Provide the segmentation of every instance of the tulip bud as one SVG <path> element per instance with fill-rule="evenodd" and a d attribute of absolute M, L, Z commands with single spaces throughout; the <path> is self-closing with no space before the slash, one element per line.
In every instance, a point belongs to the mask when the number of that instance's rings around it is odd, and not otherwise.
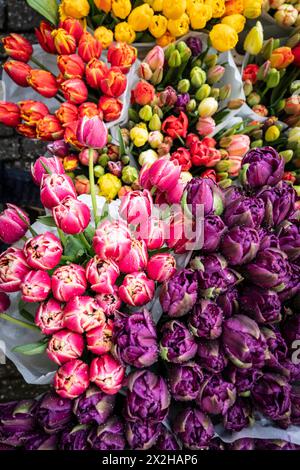
<path fill-rule="evenodd" d="M 186 107 L 186 111 L 188 112 L 192 112 L 196 109 L 197 105 L 197 103 L 195 99 L 191 99 L 187 104 Z"/>
<path fill-rule="evenodd" d="M 209 68 L 207 74 L 207 82 L 211 85 L 216 83 L 220 81 L 222 78 L 225 72 L 225 68 L 223 66 L 219 65 L 215 65 L 215 66 Z"/>
<path fill-rule="evenodd" d="M 137 72 L 139 77 L 144 80 L 149 81 L 151 78 L 153 73 L 151 68 L 149 64 L 145 62 L 142 62 L 139 67 Z"/>
<path fill-rule="evenodd" d="M 155 162 L 158 158 L 158 156 L 156 152 L 154 150 L 150 149 L 146 151 L 140 153 L 139 158 L 138 160 L 140 165 L 142 166 L 146 164 L 150 165 Z"/>
<path fill-rule="evenodd" d="M 31 68 L 28 64 L 23 62 L 14 60 L 11 60 L 4 63 L 3 67 L 6 72 L 12 80 L 20 86 L 24 87 L 28 87 L 29 85 L 27 79 L 32 69 Z"/>
<path fill-rule="evenodd" d="M 178 82 L 177 89 L 179 93 L 187 93 L 189 91 L 190 87 L 190 81 L 187 79 L 182 79 Z"/>
<path fill-rule="evenodd" d="M 261 23 L 258 21 L 255 26 L 251 28 L 251 29 L 248 33 L 244 41 L 244 45 L 243 46 L 245 51 L 252 55 L 257 55 L 261 50 L 263 46 L 263 29 Z"/>
<path fill-rule="evenodd" d="M 107 143 L 107 138 L 108 132 L 106 127 L 98 115 L 91 118 L 85 116 L 79 120 L 77 128 L 77 138 L 80 143 L 85 146 L 95 149 L 100 149 L 104 147 Z"/>
<path fill-rule="evenodd" d="M 248 97 L 253 90 L 253 86 L 251 81 L 250 80 L 246 80 L 245 82 L 244 80 L 243 86 L 244 92 L 246 97 Z"/>
<path fill-rule="evenodd" d="M 146 105 L 142 107 L 139 112 L 139 117 L 144 121 L 150 121 L 150 120 L 152 117 L 152 109 L 150 105 Z"/>
<path fill-rule="evenodd" d="M 48 71 L 42 70 L 31 69 L 29 76 L 27 78 L 29 85 L 36 91 L 43 96 L 47 98 L 53 98 L 57 94 L 59 87 L 56 79 L 54 75 Z"/>
<path fill-rule="evenodd" d="M 218 103 L 215 98 L 211 97 L 210 97 L 203 99 L 199 105 L 198 109 L 200 117 L 204 118 L 205 117 L 211 117 L 217 111 L 218 107 Z"/>
<path fill-rule="evenodd" d="M 256 105 L 260 103 L 261 99 L 260 95 L 259 94 L 255 92 L 251 92 L 247 98 L 247 102 L 251 107 Z"/>
<path fill-rule="evenodd" d="M 150 120 L 149 125 L 149 129 L 152 131 L 157 131 L 161 129 L 161 121 L 158 115 L 159 114 L 153 114 L 153 115 Z"/>
<path fill-rule="evenodd" d="M 165 55 L 163 49 L 159 46 L 155 46 L 154 48 L 149 51 L 144 60 L 144 63 L 147 63 L 150 67 L 152 71 L 154 71 L 158 68 L 159 68 L 163 67 L 164 63 L 165 56 L 168 60 L 167 54 L 167 50 Z"/>
<path fill-rule="evenodd" d="M 286 99 L 284 109 L 287 114 L 292 115 L 299 115 L 300 113 L 300 96 L 298 95 L 293 95 Z"/>
<path fill-rule="evenodd" d="M 0 213 L 0 238 L 5 244 L 10 244 L 14 243 L 22 238 L 26 234 L 27 230 L 30 225 L 30 221 L 26 213 L 21 209 L 17 206 L 7 203 L 7 209 Z"/>
<path fill-rule="evenodd" d="M 0 123 L 2 123 L 7 126 L 12 127 L 16 127 L 21 122 L 20 109 L 18 105 L 17 104 L 3 101 L 0 101 Z"/>
<path fill-rule="evenodd" d="M 231 94 L 232 89 L 231 84 L 226 84 L 228 85 L 225 85 L 219 89 L 219 99 L 221 100 L 225 100 L 229 98 Z"/>
<path fill-rule="evenodd" d="M 150 81 L 153 85 L 157 85 L 162 82 L 163 76 L 163 67 L 159 67 L 161 68 L 156 69 L 153 73 L 151 77 Z"/>
<path fill-rule="evenodd" d="M 298 12 L 296 8 L 292 5 L 286 3 L 282 5 L 281 5 L 275 13 L 274 17 L 277 23 L 282 26 L 286 26 L 288 27 L 294 25 L 298 17 Z"/>
<path fill-rule="evenodd" d="M 171 43 L 166 49 L 164 52 L 165 58 L 168 61 L 171 55 L 176 49 L 176 45 L 173 43 Z"/>
<path fill-rule="evenodd" d="M 218 100 L 220 92 L 219 88 L 212 88 L 210 94 L 210 96 L 216 99 L 217 100 Z"/>
<path fill-rule="evenodd" d="M 179 52 L 178 50 L 174 50 L 170 55 L 169 60 L 168 58 L 168 63 L 169 67 L 174 68 L 176 68 L 180 66 L 182 61 L 181 62 L 181 57 Z"/>
<path fill-rule="evenodd" d="M 196 88 L 198 88 L 206 82 L 206 75 L 205 71 L 199 68 L 194 67 L 191 71 L 190 78 L 191 76 L 191 81 L 192 85 Z"/>
<path fill-rule="evenodd" d="M 271 68 L 266 78 L 266 84 L 268 88 L 276 88 L 280 81 L 280 74 L 278 70 L 274 68 Z"/>
<path fill-rule="evenodd" d="M 279 138 L 280 134 L 280 130 L 279 129 L 276 125 L 272 125 L 266 130 L 265 134 L 265 138 L 266 142 L 271 142 L 275 141 Z"/>
<path fill-rule="evenodd" d="M 261 139 L 257 139 L 259 140 L 256 140 L 252 142 L 251 141 L 250 147 L 253 148 L 258 148 L 263 146 L 263 140 Z"/>
<path fill-rule="evenodd" d="M 279 152 L 279 155 L 284 159 L 285 163 L 287 163 L 292 159 L 293 155 L 293 150 L 287 150 Z"/>
<path fill-rule="evenodd" d="M 209 68 L 214 67 L 217 63 L 218 59 L 218 55 L 216 54 L 207 54 L 206 56 L 205 54 L 204 62 Z"/>
<path fill-rule="evenodd" d="M 204 99 L 209 97 L 211 92 L 211 88 L 208 84 L 204 83 L 206 84 L 201 85 L 196 92 L 195 97 L 198 101 L 200 101 L 204 100 Z"/>
<path fill-rule="evenodd" d="M 157 114 L 161 120 L 163 118 L 164 114 L 162 110 L 158 105 L 154 105 L 152 108 L 153 114 Z"/>
<path fill-rule="evenodd" d="M 274 49 L 278 48 L 280 45 L 280 40 L 272 37 L 266 41 L 265 41 L 261 51 L 261 53 L 264 59 L 266 60 L 270 59 L 270 57 Z"/>
<path fill-rule="evenodd" d="M 300 33 L 298 32 L 292 35 L 287 39 L 286 46 L 293 48 L 299 44 L 300 38 Z"/>
<path fill-rule="evenodd" d="M 131 184 L 137 181 L 138 179 L 138 172 L 136 168 L 131 166 L 125 166 L 122 170 L 122 180 L 127 184 Z"/>
<path fill-rule="evenodd" d="M 49 53 L 54 54 L 56 53 L 56 49 L 55 47 L 54 40 L 51 33 L 54 29 L 47 21 L 43 20 L 42 20 L 38 28 L 35 28 L 35 34 L 37 38 L 39 43 L 43 50 Z"/>
<path fill-rule="evenodd" d="M 81 20 L 76 19 L 72 17 L 69 17 L 64 20 L 60 22 L 59 26 L 62 28 L 75 38 L 76 42 L 77 44 L 84 32 L 84 29 L 80 21 Z"/>
<path fill-rule="evenodd" d="M 18 60 L 22 62 L 28 62 L 33 52 L 33 49 L 31 44 L 27 39 L 20 35 L 15 33 L 11 33 L 11 34 L 3 38 L 2 39 L 3 46 L 7 54 L 13 59 Z"/>

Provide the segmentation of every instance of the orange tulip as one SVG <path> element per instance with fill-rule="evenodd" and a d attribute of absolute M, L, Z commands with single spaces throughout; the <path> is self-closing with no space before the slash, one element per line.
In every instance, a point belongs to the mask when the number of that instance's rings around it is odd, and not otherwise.
<path fill-rule="evenodd" d="M 61 85 L 61 88 L 63 92 L 65 99 L 69 101 L 70 103 L 75 104 L 80 104 L 86 101 L 88 96 L 88 91 L 84 81 L 78 78 L 73 78 L 63 82 Z"/>
<path fill-rule="evenodd" d="M 271 66 L 272 67 L 278 69 L 284 69 L 294 61 L 294 56 L 292 52 L 290 47 L 280 47 L 278 48 L 273 50 L 270 58 Z"/>
<path fill-rule="evenodd" d="M 51 34 L 54 40 L 54 42 L 57 53 L 62 54 L 74 54 L 76 50 L 76 41 L 74 37 L 66 32 L 64 29 L 60 28 L 53 30 Z"/>
<path fill-rule="evenodd" d="M 113 121 L 119 118 L 121 114 L 123 106 L 122 102 L 118 99 L 114 98 L 115 97 L 102 96 L 99 101 L 99 105 L 98 103 L 99 108 L 102 112 L 104 121 L 108 122 Z"/>
<path fill-rule="evenodd" d="M 77 45 L 79 41 L 84 32 L 84 29 L 80 21 L 77 19 L 69 17 L 69 18 L 64 19 L 66 20 L 60 22 L 59 27 L 62 28 L 75 38 Z"/>
<path fill-rule="evenodd" d="M 96 104 L 92 102 L 86 102 L 82 104 L 81 104 L 78 109 L 79 112 L 78 117 L 81 118 L 84 116 L 86 116 L 90 118 L 96 115 L 99 115 L 99 111 Z"/>
<path fill-rule="evenodd" d="M 20 113 L 20 109 L 18 105 L 14 103 L 10 102 L 0 101 L 0 123 L 10 127 L 16 127 L 21 121 Z"/>
<path fill-rule="evenodd" d="M 102 51 L 102 44 L 93 37 L 90 33 L 86 32 L 84 32 L 79 41 L 78 48 L 78 53 L 83 60 L 84 62 L 88 63 L 91 59 L 96 58 L 97 60 L 100 56 Z"/>
<path fill-rule="evenodd" d="M 106 76 L 108 72 L 108 68 L 106 64 L 100 60 L 93 58 L 88 63 L 86 67 L 85 76 L 86 74 L 86 80 L 89 86 L 96 89 L 100 89 L 100 84 L 102 79 Z"/>
<path fill-rule="evenodd" d="M 64 128 L 67 125 L 72 122 L 77 121 L 78 117 L 78 109 L 75 105 L 68 102 L 63 102 L 60 106 L 55 112 L 56 117 L 57 117 Z"/>
<path fill-rule="evenodd" d="M 75 181 L 74 183 L 76 191 L 79 195 L 82 194 L 89 194 L 90 192 L 90 183 L 88 178 L 84 175 L 79 175 L 75 177 Z"/>
<path fill-rule="evenodd" d="M 63 165 L 64 169 L 66 172 L 70 172 L 74 171 L 78 168 L 79 160 L 78 156 L 74 154 L 70 154 L 70 155 L 65 156 L 63 160 Z"/>
<path fill-rule="evenodd" d="M 29 139 L 37 139 L 36 128 L 35 126 L 30 126 L 26 124 L 19 124 L 16 128 L 17 132 L 23 136 Z"/>
<path fill-rule="evenodd" d="M 106 95 L 113 97 L 117 97 L 121 96 L 124 92 L 126 88 L 127 84 L 127 80 L 125 75 L 121 71 L 118 67 L 111 67 L 106 76 L 106 77 L 101 80 L 101 91 Z"/>
<path fill-rule="evenodd" d="M 38 138 L 45 141 L 52 141 L 61 139 L 64 135 L 64 131 L 59 120 L 54 115 L 48 114 L 39 121 L 36 128 Z"/>
<path fill-rule="evenodd" d="M 114 43 L 116 44 L 111 44 L 108 50 L 107 57 L 108 62 L 113 66 L 118 66 L 123 73 L 128 73 L 132 64 L 136 61 L 137 55 L 137 49 L 129 44 L 123 43 Z"/>
<path fill-rule="evenodd" d="M 54 29 L 51 25 L 51 24 L 44 20 L 42 20 L 38 28 L 35 28 L 35 34 L 37 38 L 40 45 L 46 52 L 54 54 L 56 53 L 56 50 L 54 40 L 51 33 Z"/>
<path fill-rule="evenodd" d="M 64 79 L 77 78 L 82 78 L 85 69 L 85 65 L 83 61 L 78 54 L 72 54 L 70 55 L 61 55 L 57 57 L 57 64 L 60 71 L 64 78 Z"/>
<path fill-rule="evenodd" d="M 31 44 L 27 39 L 20 35 L 12 32 L 9 36 L 2 38 L 2 42 L 6 53 L 13 59 L 19 60 L 23 62 L 28 62 L 33 52 L 33 49 Z"/>
<path fill-rule="evenodd" d="M 27 81 L 27 79 L 32 69 L 31 68 L 28 64 L 20 61 L 14 60 L 10 60 L 5 63 L 3 67 L 6 72 L 14 82 L 23 87 L 28 87 L 29 85 Z"/>
<path fill-rule="evenodd" d="M 25 122 L 24 123 L 30 126 L 36 126 L 40 119 L 49 114 L 49 110 L 47 106 L 43 103 L 39 101 L 30 100 L 26 100 L 18 103 L 20 107 L 21 117 Z"/>
<path fill-rule="evenodd" d="M 58 84 L 54 75 L 48 71 L 32 69 L 27 79 L 28 83 L 32 88 L 43 96 L 47 98 L 51 98 L 55 96 L 58 91 Z"/>
<path fill-rule="evenodd" d="M 81 150 L 84 146 L 78 141 L 77 136 L 77 132 L 78 120 L 67 125 L 65 129 L 64 138 L 65 142 L 69 144 L 78 150 Z"/>

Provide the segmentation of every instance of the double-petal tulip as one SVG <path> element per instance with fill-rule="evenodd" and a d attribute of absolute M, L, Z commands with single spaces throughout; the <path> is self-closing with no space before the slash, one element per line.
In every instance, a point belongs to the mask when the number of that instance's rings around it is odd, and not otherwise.
<path fill-rule="evenodd" d="M 69 176 L 62 174 L 47 174 L 49 173 L 43 175 L 41 185 L 41 201 L 44 206 L 45 207 L 50 209 L 58 205 L 65 197 L 70 196 L 76 199 L 76 194 L 73 182 Z"/>
<path fill-rule="evenodd" d="M 16 33 L 11 33 L 10 35 L 3 38 L 2 41 L 5 51 L 12 59 L 19 60 L 23 62 L 28 62 L 33 52 L 33 49 L 31 44 L 27 39 L 20 35 Z"/>
<path fill-rule="evenodd" d="M 103 260 L 97 256 L 94 256 L 88 263 L 86 267 L 86 276 L 88 281 L 91 285 L 91 289 L 100 294 L 114 294 L 114 286 L 117 279 L 120 273 L 120 270 L 116 262 L 110 259 Z"/>
<path fill-rule="evenodd" d="M 152 300 L 154 295 L 155 289 L 155 285 L 154 281 L 148 278 L 144 272 L 135 272 L 126 275 L 119 289 L 119 295 L 122 301 L 132 306 L 142 306 L 146 304 Z"/>
<path fill-rule="evenodd" d="M 80 334 L 72 332 L 68 330 L 61 330 L 54 333 L 50 339 L 47 349 L 47 354 L 49 358 L 57 364 L 61 365 L 73 359 L 80 358 L 83 352 L 84 348 L 84 339 Z"/>
<path fill-rule="evenodd" d="M 49 270 L 54 268 L 60 261 L 63 251 L 63 249 L 60 241 L 53 233 L 49 232 L 45 232 L 42 234 L 34 237 L 28 240 L 27 241 L 24 246 L 24 253 L 26 257 L 26 260 L 29 266 L 34 269 Z"/>
<path fill-rule="evenodd" d="M 24 254 L 22 250 L 15 247 L 10 247 L 0 255 L 0 290 L 7 293 L 14 292 L 18 291 L 26 275 L 30 270 L 29 266 L 27 265 L 26 260 Z"/>
<path fill-rule="evenodd" d="M 57 93 L 59 88 L 58 83 L 54 75 L 50 72 L 44 70 L 32 69 L 31 70 L 27 78 L 28 84 L 36 91 L 43 96 L 47 98 L 53 98 Z"/>
<path fill-rule="evenodd" d="M 0 238 L 3 242 L 7 244 L 11 244 L 21 239 L 25 234 L 30 224 L 30 221 L 27 215 L 23 210 L 16 206 L 12 204 L 7 204 L 7 208 L 0 215 Z"/>
<path fill-rule="evenodd" d="M 125 368 L 115 359 L 108 353 L 93 359 L 90 366 L 90 381 L 95 383 L 101 390 L 109 395 L 114 395 L 120 390 L 122 386 L 125 373 Z"/>
<path fill-rule="evenodd" d="M 71 263 L 70 265 L 61 266 L 55 270 L 52 276 L 51 280 L 51 284 L 53 295 L 58 301 L 66 302 L 74 296 L 83 294 L 86 290 L 87 284 L 85 273 L 85 269 L 81 266 L 76 264 Z"/>
<path fill-rule="evenodd" d="M 64 310 L 64 326 L 70 330 L 79 333 L 83 333 L 89 331 L 98 327 L 102 325 L 106 320 L 104 312 L 102 308 L 94 298 L 87 296 L 76 295 L 76 292 L 74 292 L 74 296 L 70 296 L 67 304 Z"/>
<path fill-rule="evenodd" d="M 62 366 L 58 370 L 54 378 L 54 387 L 57 394 L 64 398 L 69 398 L 73 399 L 79 396 L 88 388 L 89 384 L 89 370 L 88 365 L 78 359 L 74 359 L 67 362 Z"/>
<path fill-rule="evenodd" d="M 64 322 L 63 304 L 52 298 L 47 301 L 42 302 L 37 310 L 35 317 L 35 324 L 39 327 L 43 334 L 50 335 L 62 329 L 64 325 L 63 320 Z"/>
<path fill-rule="evenodd" d="M 48 273 L 41 270 L 31 271 L 25 276 L 21 285 L 22 300 L 26 302 L 40 302 L 45 300 L 48 296 L 51 290 L 51 279 Z"/>
<path fill-rule="evenodd" d="M 18 85 L 24 87 L 29 87 L 29 85 L 27 79 L 32 69 L 31 68 L 28 64 L 20 61 L 14 60 L 9 60 L 11 61 L 6 61 L 3 67 L 6 72 L 13 81 Z"/>
<path fill-rule="evenodd" d="M 58 227 L 65 233 L 73 235 L 79 233 L 83 232 L 88 225 L 90 221 L 90 209 L 86 204 L 75 198 L 71 195 L 64 198 L 58 205 L 53 208 L 53 217 Z"/>

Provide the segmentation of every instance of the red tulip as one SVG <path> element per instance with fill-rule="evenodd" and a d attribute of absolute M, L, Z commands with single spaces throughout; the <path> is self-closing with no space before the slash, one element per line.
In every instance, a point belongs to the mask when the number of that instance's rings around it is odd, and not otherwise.
<path fill-rule="evenodd" d="M 43 20 L 42 20 L 38 28 L 35 28 L 35 34 L 37 38 L 40 45 L 46 52 L 54 54 L 56 53 L 56 49 L 55 47 L 54 40 L 51 33 L 54 29 L 47 21 Z"/>
<path fill-rule="evenodd" d="M 64 134 L 64 130 L 61 125 L 60 121 L 59 121 L 55 115 L 48 114 L 38 121 L 36 129 L 38 138 L 45 141 L 53 141 L 58 140 L 62 138 Z"/>
<path fill-rule="evenodd" d="M 0 123 L 2 123 L 7 126 L 12 127 L 16 127 L 21 121 L 20 113 L 20 109 L 18 105 L 14 103 L 2 101 L 0 101 Z"/>
<path fill-rule="evenodd" d="M 88 97 L 88 91 L 86 86 L 83 80 L 78 78 L 73 78 L 65 81 L 61 84 L 61 88 L 63 92 L 65 99 L 73 104 L 80 104 L 86 101 Z"/>
<path fill-rule="evenodd" d="M 49 110 L 47 106 L 43 103 L 39 101 L 29 100 L 19 102 L 20 110 L 22 119 L 26 124 L 30 126 L 34 126 L 44 117 L 49 114 Z"/>
<path fill-rule="evenodd" d="M 102 44 L 97 40 L 88 32 L 84 32 L 81 37 L 79 41 L 78 48 L 78 53 L 83 60 L 87 63 L 92 59 L 94 58 L 98 59 L 100 57 L 102 50 Z"/>
<path fill-rule="evenodd" d="M 65 102 L 60 105 L 60 107 L 55 111 L 55 115 L 63 126 L 65 126 L 73 122 L 77 121 L 78 117 L 78 109 L 74 104 L 67 102 Z"/>
<path fill-rule="evenodd" d="M 85 74 L 86 76 L 86 80 L 89 86 L 96 89 L 100 89 L 101 81 L 104 77 L 105 78 L 108 72 L 108 68 L 106 64 L 102 61 L 95 58 L 91 59 L 86 66 Z"/>
<path fill-rule="evenodd" d="M 12 80 L 20 86 L 25 87 L 29 87 L 29 85 L 27 79 L 32 69 L 31 68 L 28 64 L 20 61 L 15 60 L 6 61 L 3 67 L 6 72 Z"/>
<path fill-rule="evenodd" d="M 99 101 L 98 106 L 102 113 L 103 113 L 103 117 L 104 121 L 108 122 L 116 120 L 119 118 L 122 112 L 123 106 L 122 102 L 118 99 L 113 97 L 103 96 L 102 96 Z"/>
<path fill-rule="evenodd" d="M 57 64 L 60 71 L 64 78 L 64 79 L 77 78 L 82 78 L 85 70 L 85 65 L 83 61 L 78 54 L 72 54 L 70 55 L 61 55 L 57 57 Z"/>
<path fill-rule="evenodd" d="M 137 55 L 137 49 L 134 47 L 126 43 L 113 43 L 108 47 L 107 58 L 108 62 L 113 66 L 119 67 L 121 71 L 125 74 L 129 72 L 131 65 L 136 61 Z"/>
<path fill-rule="evenodd" d="M 31 44 L 27 39 L 20 35 L 15 33 L 11 33 L 11 34 L 3 38 L 2 37 L 2 41 L 5 51 L 12 59 L 19 60 L 23 62 L 28 62 L 33 52 L 33 49 Z"/>
<path fill-rule="evenodd" d="M 80 21 L 77 19 L 69 17 L 59 23 L 59 27 L 62 28 L 75 38 L 77 45 L 84 32 L 84 29 Z"/>
<path fill-rule="evenodd" d="M 52 98 L 57 94 L 58 90 L 58 84 L 54 75 L 48 71 L 32 69 L 29 75 L 27 80 L 29 84 L 32 88 L 43 96 L 47 98 Z"/>
<path fill-rule="evenodd" d="M 121 71 L 118 67 L 111 67 L 108 72 L 105 78 L 102 79 L 100 85 L 101 91 L 106 95 L 113 97 L 118 97 L 122 95 L 125 91 L 127 84 L 127 79 L 125 75 Z"/>

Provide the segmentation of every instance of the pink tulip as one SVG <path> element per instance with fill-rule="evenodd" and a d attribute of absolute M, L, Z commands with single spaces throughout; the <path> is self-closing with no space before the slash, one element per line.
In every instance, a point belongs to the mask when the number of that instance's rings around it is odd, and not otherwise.
<path fill-rule="evenodd" d="M 88 331 L 86 334 L 87 347 L 89 351 L 96 355 L 102 355 L 110 351 L 112 346 L 113 324 L 111 320 L 106 321 L 108 322 L 103 322 L 100 326 Z"/>
<path fill-rule="evenodd" d="M 238 156 L 243 157 L 248 151 L 250 147 L 250 139 L 248 135 L 243 135 L 237 134 L 230 137 L 230 143 L 227 147 L 226 149 L 230 157 L 231 156 Z"/>
<path fill-rule="evenodd" d="M 88 281 L 91 285 L 91 289 L 98 293 L 109 294 L 113 294 L 114 290 L 114 285 L 120 273 L 119 268 L 115 261 L 109 259 L 105 260 L 101 260 L 97 255 L 87 263 L 86 270 L 86 276 Z"/>
<path fill-rule="evenodd" d="M 42 302 L 37 310 L 35 317 L 35 324 L 39 327 L 43 334 L 50 335 L 62 329 L 64 325 L 63 321 L 64 321 L 63 305 L 58 301 L 52 298 L 45 302 Z"/>
<path fill-rule="evenodd" d="M 66 175 L 61 175 L 52 173 L 54 174 L 44 174 L 42 178 L 41 185 L 41 189 L 40 196 L 43 206 L 50 209 L 56 206 L 67 196 L 71 196 L 76 199 L 76 191 L 73 183 L 70 177 Z"/>
<path fill-rule="evenodd" d="M 103 310 L 106 316 L 108 317 L 113 316 L 116 311 L 120 309 L 122 303 L 119 297 L 118 291 L 118 287 L 114 285 L 114 290 L 112 294 L 99 294 L 95 297 L 99 305 Z"/>
<path fill-rule="evenodd" d="M 88 296 L 75 296 L 70 299 L 65 307 L 64 312 L 64 326 L 70 330 L 78 333 L 82 333 L 90 330 L 99 326 L 106 321 L 105 315 L 103 310 L 98 303 L 96 299 Z"/>
<path fill-rule="evenodd" d="M 64 233 L 74 235 L 83 232 L 89 224 L 91 215 L 89 207 L 84 203 L 79 200 L 74 198 L 71 196 L 67 196 L 55 207 L 53 209 L 52 213 L 56 224 Z"/>
<path fill-rule="evenodd" d="M 25 212 L 18 207 L 12 204 L 8 203 L 7 205 L 7 209 L 3 211 L 0 215 L 0 238 L 4 243 L 9 244 L 15 243 L 23 237 L 27 231 L 30 222 L 29 218 Z"/>
<path fill-rule="evenodd" d="M 204 117 L 202 118 L 200 117 L 197 123 L 196 128 L 200 136 L 203 137 L 207 136 L 213 133 L 215 129 L 216 125 L 214 119 L 211 117 Z"/>
<path fill-rule="evenodd" d="M 51 290 L 51 279 L 48 273 L 41 270 L 31 271 L 27 273 L 21 285 L 22 300 L 28 302 L 40 302 L 45 300 L 48 296 Z"/>
<path fill-rule="evenodd" d="M 144 272 L 134 272 L 136 273 L 127 274 L 124 279 L 122 284 L 119 288 L 119 294 L 122 301 L 132 306 L 140 306 L 144 305 L 149 302 L 153 298 L 155 289 L 155 285 L 154 281 L 148 278 Z"/>
<path fill-rule="evenodd" d="M 142 241 L 136 240 L 132 240 L 130 249 L 124 256 L 124 257 L 119 260 L 118 265 L 121 272 L 126 273 L 131 273 L 143 270 L 146 268 L 148 260 L 148 253 L 145 241 L 141 240 Z"/>
<path fill-rule="evenodd" d="M 14 247 L 7 248 L 7 250 L 0 254 L 0 290 L 7 293 L 16 292 L 20 289 L 21 284 L 23 281 L 26 275 L 30 270 L 29 266 L 27 265 L 25 257 L 22 250 Z"/>
<path fill-rule="evenodd" d="M 181 201 L 183 193 L 185 186 L 186 185 L 179 180 L 175 186 L 166 193 L 166 197 L 169 204 L 179 204 Z"/>
<path fill-rule="evenodd" d="M 24 253 L 28 264 L 31 268 L 45 270 L 49 270 L 54 268 L 60 262 L 63 251 L 63 248 L 59 239 L 55 235 L 50 232 L 45 232 L 42 234 L 34 237 L 28 240 L 27 241 L 24 246 Z"/>
<path fill-rule="evenodd" d="M 10 306 L 10 299 L 8 295 L 4 292 L 0 292 L 0 312 L 5 312 Z"/>
<path fill-rule="evenodd" d="M 131 244 L 131 234 L 129 230 L 123 222 L 117 221 L 112 221 L 106 220 L 100 224 L 97 229 L 95 235 L 93 239 L 93 246 L 96 253 L 100 258 L 105 259 L 110 258 L 116 261 L 123 258 L 130 248 Z"/>
<path fill-rule="evenodd" d="M 93 162 L 95 165 L 99 157 L 99 155 L 97 151 L 93 149 L 89 149 L 85 148 L 79 154 L 79 161 L 80 161 L 82 165 L 87 166 L 89 165 L 89 153 L 92 152 L 93 156 Z"/>
<path fill-rule="evenodd" d="M 160 158 L 151 165 L 149 172 L 149 179 L 151 184 L 163 192 L 167 191 L 173 188 L 177 183 L 179 179 L 181 171 L 181 167 L 177 160 L 172 161 L 166 158 Z"/>
<path fill-rule="evenodd" d="M 139 185 L 143 188 L 149 190 L 151 190 L 153 186 L 152 185 L 151 183 L 149 173 L 150 175 L 150 169 L 152 164 L 144 164 L 140 170 L 139 175 Z"/>
<path fill-rule="evenodd" d="M 88 116 L 84 116 L 79 120 L 77 128 L 77 139 L 81 145 L 95 149 L 100 149 L 104 147 L 107 143 L 108 133 L 107 129 L 102 119 L 97 115 L 90 118 Z"/>
<path fill-rule="evenodd" d="M 164 51 L 161 46 L 155 46 L 154 48 L 149 51 L 144 60 L 144 62 L 148 64 L 153 72 L 157 69 L 158 69 L 164 66 L 164 58 L 165 60 Z"/>
<path fill-rule="evenodd" d="M 162 221 L 155 217 L 152 217 L 145 226 L 141 226 L 136 233 L 136 237 L 140 240 L 144 240 L 149 251 L 150 250 L 156 250 L 161 248 L 164 244 L 164 230 Z"/>
<path fill-rule="evenodd" d="M 57 394 L 64 398 L 68 398 L 73 399 L 81 395 L 88 388 L 89 384 L 89 369 L 87 364 L 77 359 L 73 359 L 61 366 L 56 373 L 54 379 L 54 386 Z"/>
<path fill-rule="evenodd" d="M 228 160 L 230 162 L 230 166 L 228 170 L 228 174 L 233 177 L 238 176 L 242 165 L 243 156 L 230 156 Z"/>
<path fill-rule="evenodd" d="M 109 354 L 105 354 L 100 357 L 93 359 L 90 366 L 90 381 L 95 383 L 104 393 L 111 395 L 116 394 L 121 389 L 125 373 L 125 368 L 115 359 Z"/>
<path fill-rule="evenodd" d="M 51 173 L 58 174 L 64 174 L 65 172 L 64 168 L 60 159 L 55 156 L 49 158 L 42 156 L 36 160 L 34 164 L 31 165 L 31 173 L 33 180 L 36 185 L 40 186 L 42 179 L 44 174 L 47 174 L 46 170 L 43 166 L 42 163 L 48 168 Z"/>
<path fill-rule="evenodd" d="M 189 233 L 188 224 L 190 224 L 190 220 L 185 218 L 182 212 L 176 212 L 172 217 L 169 224 L 165 228 L 165 237 L 166 243 L 169 248 L 173 249 L 175 253 L 179 254 L 188 251 L 188 244 L 194 240 L 189 240 Z M 185 233 L 185 226 L 186 228 L 187 233 Z M 194 237 L 194 233 L 190 235 Z"/>
<path fill-rule="evenodd" d="M 62 266 L 56 269 L 52 276 L 52 289 L 54 297 L 58 300 L 62 302 L 66 302 L 74 296 L 83 294 L 87 287 L 87 283 L 85 274 L 85 270 L 82 266 L 75 264 L 71 263 L 71 264 Z"/>
<path fill-rule="evenodd" d="M 51 360 L 60 366 L 65 363 L 73 359 L 80 358 L 83 352 L 85 343 L 83 338 L 80 334 L 72 332 L 68 330 L 60 330 L 52 335 L 50 340 L 46 351 L 49 358 Z"/>
<path fill-rule="evenodd" d="M 147 223 L 150 216 L 151 216 L 153 208 L 153 202 L 152 197 L 149 191 L 145 189 L 146 190 L 140 191 L 131 191 L 125 194 L 121 199 L 121 203 L 119 212 L 121 217 L 129 224 L 138 225 Z"/>
<path fill-rule="evenodd" d="M 152 256 L 149 261 L 147 267 L 147 271 L 149 278 L 155 281 L 163 282 L 169 279 L 176 271 L 176 262 L 174 257 L 169 253 L 159 253 Z"/>

